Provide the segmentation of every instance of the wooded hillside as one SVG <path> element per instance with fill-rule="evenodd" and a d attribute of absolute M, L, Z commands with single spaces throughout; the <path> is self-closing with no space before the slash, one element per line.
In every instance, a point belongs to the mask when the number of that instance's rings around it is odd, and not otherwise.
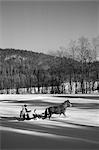
<path fill-rule="evenodd" d="M 75 82 L 75 89 L 76 87 L 75 93 L 77 93 L 77 83 L 79 82 L 81 85 L 81 92 L 83 93 L 87 93 L 89 87 L 92 88 L 89 90 L 95 90 L 94 84 L 95 82 L 99 83 L 99 62 L 96 61 L 92 62 L 83 62 L 83 67 L 81 61 L 74 60 L 73 58 L 61 57 L 48 55 L 41 53 L 37 53 L 30 51 L 23 50 L 7 49 L 0 49 L 0 90 L 6 89 L 8 94 L 9 93 L 9 89 L 16 89 L 16 93 L 18 94 L 19 92 L 19 88 L 26 88 L 28 93 L 31 93 L 29 88 L 33 88 L 33 87 L 38 89 L 38 93 L 40 93 L 40 88 L 42 88 L 42 92 L 43 93 L 47 93 L 48 86 L 49 87 L 51 87 L 50 93 L 66 93 L 65 88 L 63 83 L 69 82 L 70 86 L 70 93 L 72 93 L 72 82 Z M 87 87 L 88 82 L 89 84 L 93 84 L 93 86 L 89 86 Z M 84 85 L 86 81 L 86 89 Z M 97 88 L 99 88 L 99 84 L 97 84 Z M 46 90 L 47 91 L 43 90 L 46 86 Z"/>

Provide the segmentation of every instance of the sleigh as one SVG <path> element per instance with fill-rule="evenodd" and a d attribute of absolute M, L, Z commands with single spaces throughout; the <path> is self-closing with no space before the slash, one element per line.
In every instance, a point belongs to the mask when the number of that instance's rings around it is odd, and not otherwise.
<path fill-rule="evenodd" d="M 26 120 L 30 120 L 32 119 L 36 120 L 37 118 L 42 119 L 46 118 L 45 117 L 45 113 L 41 113 L 41 114 L 36 113 L 36 108 L 32 114 L 32 116 L 30 116 L 30 112 L 32 111 L 27 112 L 29 113 L 22 113 L 24 112 L 20 111 L 20 120 L 24 120 L 22 121 Z"/>

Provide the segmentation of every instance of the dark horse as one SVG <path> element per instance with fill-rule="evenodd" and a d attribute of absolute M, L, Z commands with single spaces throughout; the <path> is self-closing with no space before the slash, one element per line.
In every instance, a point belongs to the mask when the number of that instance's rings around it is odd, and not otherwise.
<path fill-rule="evenodd" d="M 49 107 L 45 109 L 45 115 L 44 119 L 48 117 L 49 117 L 49 120 L 51 118 L 52 114 L 61 114 L 59 115 L 64 114 L 62 115 L 66 116 L 65 113 L 67 107 L 71 107 L 72 105 L 69 100 L 66 101 L 56 106 Z"/>

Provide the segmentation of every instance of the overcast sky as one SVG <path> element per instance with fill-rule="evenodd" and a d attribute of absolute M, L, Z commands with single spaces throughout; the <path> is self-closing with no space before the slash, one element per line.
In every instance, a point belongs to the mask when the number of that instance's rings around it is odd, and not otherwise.
<path fill-rule="evenodd" d="M 94 1 L 86 2 L 85 1 L 79 2 L 72 2 L 76 0 L 67 2 L 66 0 L 63 1 L 59 0 L 53 2 L 53 1 L 48 2 L 48 0 L 44 1 L 31 1 L 21 0 L 21 2 L 18 0 L 14 0 L 10 1 L 8 0 L 4 1 L 0 0 L 0 47 L 3 48 L 14 48 L 31 50 L 36 51 L 41 51 L 45 52 L 49 50 L 57 50 L 61 46 L 67 47 L 68 44 L 71 39 L 75 40 L 82 36 L 88 37 L 90 39 L 99 35 L 99 2 Z"/>

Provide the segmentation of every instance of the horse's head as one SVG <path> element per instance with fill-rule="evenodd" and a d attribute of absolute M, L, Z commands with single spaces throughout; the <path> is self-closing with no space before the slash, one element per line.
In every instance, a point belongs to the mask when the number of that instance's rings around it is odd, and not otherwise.
<path fill-rule="evenodd" d="M 65 106 L 67 107 L 71 107 L 72 105 L 69 100 L 66 100 L 64 103 Z"/>

